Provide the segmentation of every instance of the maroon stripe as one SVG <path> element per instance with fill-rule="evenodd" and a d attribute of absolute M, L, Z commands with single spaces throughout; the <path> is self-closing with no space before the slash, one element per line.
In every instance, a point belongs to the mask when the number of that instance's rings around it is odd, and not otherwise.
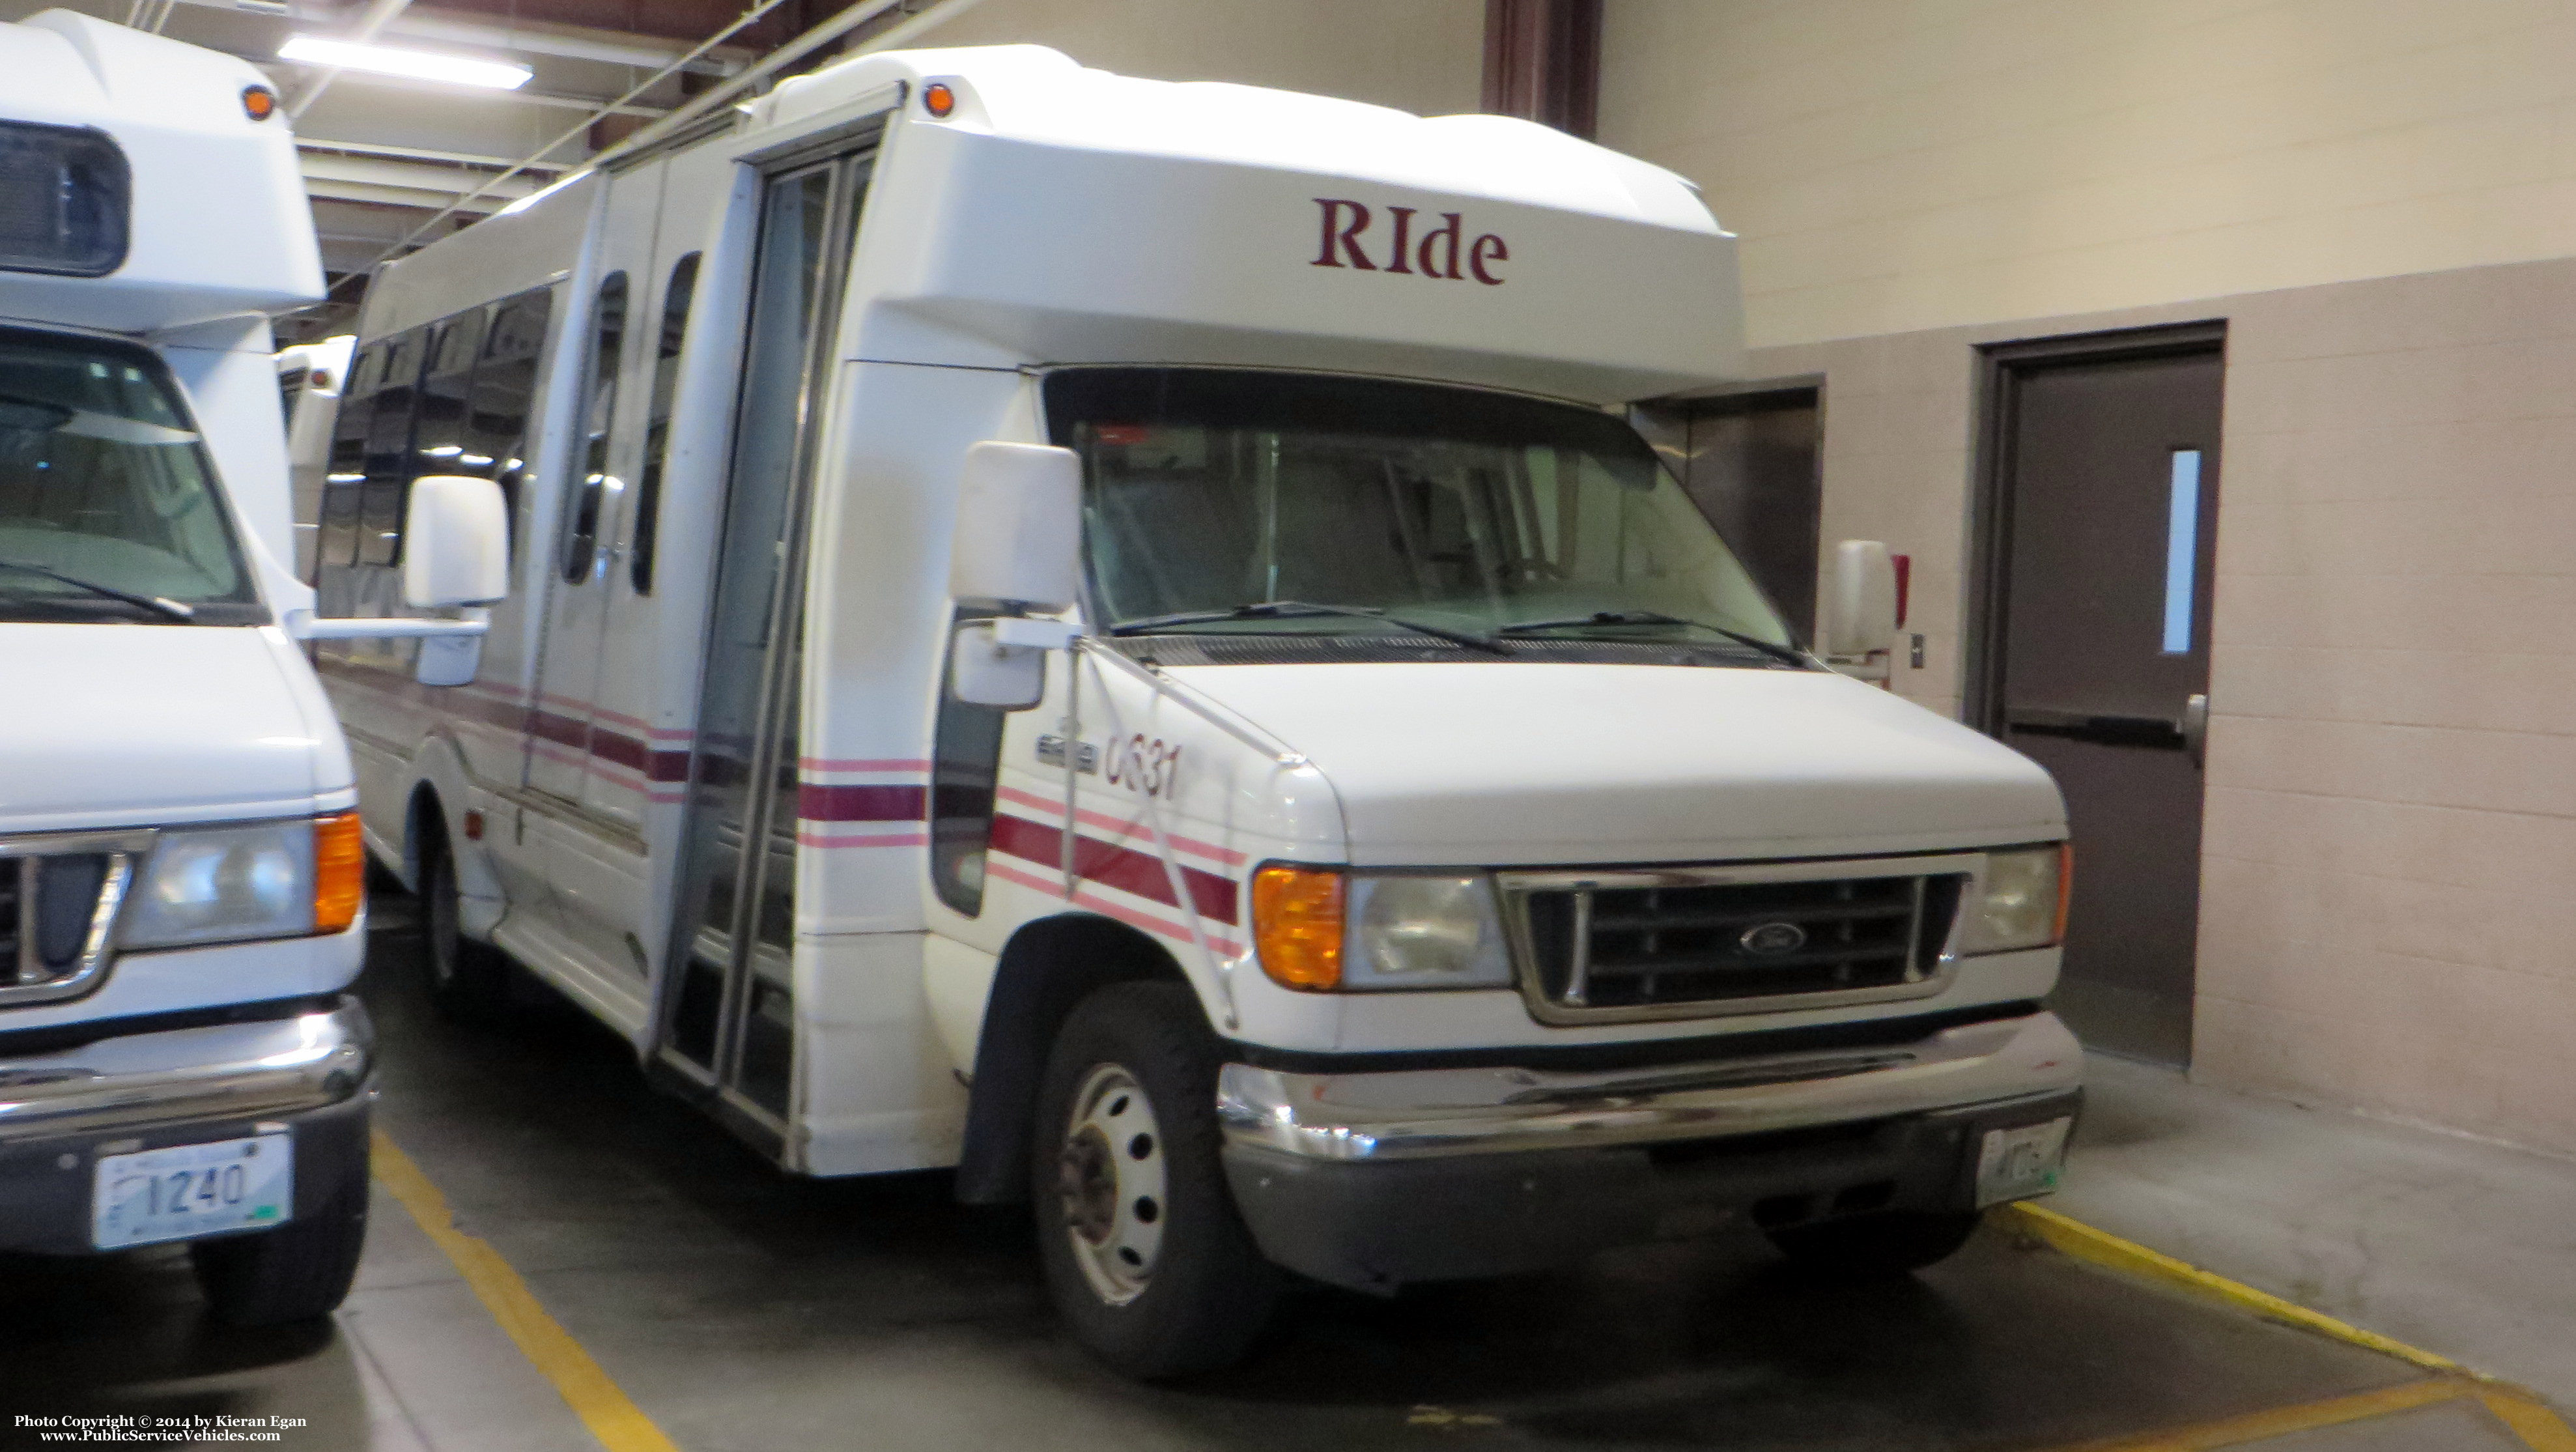
<path fill-rule="evenodd" d="M 807 781 L 798 788 L 798 816 L 804 820 L 822 822 L 882 822 L 923 820 L 927 799 L 927 788 L 915 786 L 816 784 Z"/>
<path fill-rule="evenodd" d="M 686 750 L 654 750 L 649 753 L 649 766 L 646 770 L 648 780 L 659 783 L 687 782 L 692 754 Z"/>
<path fill-rule="evenodd" d="M 1079 878 L 1173 906 L 1177 905 L 1162 861 L 1153 855 L 1087 836 L 1077 836 L 1075 868 Z M 990 839 L 993 850 L 1051 868 L 1061 866 L 1061 834 L 1057 827 L 1002 813 L 994 818 Z M 1179 872 L 1200 916 L 1232 925 L 1238 922 L 1237 883 L 1231 878 L 1184 865 Z"/>
<path fill-rule="evenodd" d="M 570 717 L 540 709 L 529 709 L 526 714 L 525 730 L 541 739 L 579 749 L 587 748 L 585 723 Z"/>

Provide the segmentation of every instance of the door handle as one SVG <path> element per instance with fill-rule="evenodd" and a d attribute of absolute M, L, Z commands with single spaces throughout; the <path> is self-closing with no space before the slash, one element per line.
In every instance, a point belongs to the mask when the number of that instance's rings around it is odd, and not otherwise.
<path fill-rule="evenodd" d="M 2177 728 L 2189 757 L 2195 767 L 2205 766 L 2209 705 L 2207 694 L 2195 693 L 2188 697 Z"/>

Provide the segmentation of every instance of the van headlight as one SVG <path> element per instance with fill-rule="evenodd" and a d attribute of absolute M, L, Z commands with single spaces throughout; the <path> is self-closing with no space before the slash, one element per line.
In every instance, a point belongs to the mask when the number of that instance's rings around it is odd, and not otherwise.
<path fill-rule="evenodd" d="M 1272 864 L 1255 874 L 1252 897 L 1256 948 L 1265 973 L 1284 986 L 1308 991 L 1488 988 L 1510 985 L 1510 965 L 1490 878 L 1482 874 L 1376 873 Z"/>
<path fill-rule="evenodd" d="M 164 831 L 154 845 L 140 883 L 130 896 L 121 941 L 126 948 L 144 949 L 344 931 L 354 920 L 363 895 L 364 856 L 355 812 L 319 817 Z"/>
<path fill-rule="evenodd" d="M 2064 842 L 1988 853 L 1985 874 L 1967 906 L 1961 950 L 1966 955 L 2049 947 L 2063 940 L 2068 892 L 2071 886 L 2071 845 Z"/>

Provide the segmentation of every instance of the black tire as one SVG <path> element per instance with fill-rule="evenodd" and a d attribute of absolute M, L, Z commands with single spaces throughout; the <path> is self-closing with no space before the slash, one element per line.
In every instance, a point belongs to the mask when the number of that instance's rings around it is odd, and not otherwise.
<path fill-rule="evenodd" d="M 1031 1166 L 1032 1199 L 1050 1296 L 1077 1340 L 1106 1364 L 1134 1378 L 1155 1380 L 1231 1366 L 1241 1360 L 1263 1330 L 1280 1295 L 1281 1273 L 1261 1256 L 1235 1207 L 1221 1166 L 1214 1094 L 1221 1055 L 1190 988 L 1171 982 L 1129 982 L 1104 987 L 1078 1005 L 1057 1036 L 1041 1083 Z M 1146 1231 L 1151 1231 L 1150 1259 L 1119 1260 Z"/>
<path fill-rule="evenodd" d="M 456 870 L 443 833 L 432 831 L 424 834 L 419 893 L 428 949 L 429 992 L 441 1014 L 457 1022 L 490 1023 L 500 1019 L 507 1002 L 508 963 L 498 949 L 463 936 L 459 923 L 460 904 Z"/>
<path fill-rule="evenodd" d="M 1813 1274 L 1837 1280 L 1878 1280 L 1903 1276 L 1942 1261 L 1962 1248 L 1981 1224 L 1981 1212 L 1892 1212 L 1769 1231 L 1770 1240 L 1793 1264 Z"/>
<path fill-rule="evenodd" d="M 350 1288 L 365 1241 L 369 1190 L 369 1161 L 364 1148 L 319 1213 L 261 1233 L 190 1243 L 191 1263 L 215 1320 L 232 1327 L 279 1326 L 328 1315 L 342 1303 Z M 359 1145 L 367 1143 L 362 1129 Z"/>

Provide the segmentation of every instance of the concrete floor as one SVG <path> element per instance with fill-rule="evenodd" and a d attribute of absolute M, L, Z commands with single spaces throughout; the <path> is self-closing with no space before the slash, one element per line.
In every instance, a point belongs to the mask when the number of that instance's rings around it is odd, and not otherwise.
<path fill-rule="evenodd" d="M 938 1174 L 828 1184 L 782 1178 L 705 1120 L 644 1088 L 623 1045 L 558 1002 L 536 1004 L 505 1031 L 461 1031 L 428 1012 L 408 901 L 380 899 L 366 992 L 384 1034 L 383 1128 L 637 1406 L 687 1452 L 820 1447 L 1074 1449 L 1417 1447 L 1434 1438 L 1542 1447 L 1857 1449 L 2053 1448 L 2420 1382 L 2410 1365 L 2118 1277 L 1994 1232 L 1918 1280 L 1863 1289 L 1802 1284 L 1756 1240 L 1617 1251 L 1569 1272 L 1499 1284 L 1422 1288 L 1388 1302 L 1319 1291 L 1293 1305 L 1253 1365 L 1180 1388 L 1139 1388 L 1102 1373 L 1054 1329 L 1022 1215 L 955 1207 Z M 2563 1394 L 2576 1387 L 2576 1298 L 2565 1293 L 2576 1168 L 2425 1134 L 2205 1092 L 2155 1072 L 2106 1063 L 2063 1210 L 2223 1269 L 2235 1255 L 2273 1289 Z M 305 1417 L 278 1446 L 335 1449 L 592 1449 L 599 1445 L 405 1209 L 380 1191 L 358 1290 L 329 1326 L 252 1336 L 206 1328 L 181 1255 L 163 1250 L 92 1263 L 0 1259 L 0 1413 L 184 1412 Z M 2525 1447 L 2476 1405 L 2455 1402 L 2242 1444 L 2290 1452 Z M 2520 1281 L 2500 1302 L 2472 1288 Z M 0 1445 L 39 1445 L 0 1425 Z"/>

